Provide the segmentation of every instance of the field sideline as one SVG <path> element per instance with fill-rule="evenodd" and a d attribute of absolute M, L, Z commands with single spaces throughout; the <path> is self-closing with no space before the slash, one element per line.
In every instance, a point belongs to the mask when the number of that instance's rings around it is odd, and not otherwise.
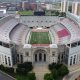
<path fill-rule="evenodd" d="M 49 32 L 31 32 L 31 35 L 30 44 L 50 44 L 51 40 L 50 42 L 49 36 Z"/>

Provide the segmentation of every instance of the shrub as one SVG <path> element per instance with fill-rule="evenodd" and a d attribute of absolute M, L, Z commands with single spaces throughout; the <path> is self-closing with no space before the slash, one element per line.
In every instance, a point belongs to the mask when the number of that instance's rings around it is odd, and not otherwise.
<path fill-rule="evenodd" d="M 5 71 L 9 73 L 14 73 L 14 68 L 5 67 Z"/>
<path fill-rule="evenodd" d="M 59 64 L 53 63 L 51 64 L 49 64 L 49 69 L 51 72 L 51 77 L 56 80 L 61 77 L 61 78 L 68 74 L 69 72 L 68 68 L 63 64 Z"/>
<path fill-rule="evenodd" d="M 27 73 L 33 69 L 32 62 L 24 62 L 26 63 L 18 64 L 17 73 L 23 73 L 23 74 Z"/>
<path fill-rule="evenodd" d="M 5 68 L 1 63 L 0 68 L 0 70 L 3 70 L 4 72 Z"/>
<path fill-rule="evenodd" d="M 46 73 L 44 76 L 44 80 L 54 80 L 51 76 L 51 74 L 50 73 Z"/>
<path fill-rule="evenodd" d="M 27 74 L 28 80 L 36 80 L 36 78 L 35 73 L 29 73 Z"/>
<path fill-rule="evenodd" d="M 51 77 L 52 75 L 53 79 L 57 79 L 59 77 L 58 72 L 58 70 L 57 69 L 53 69 L 51 73 Z"/>
<path fill-rule="evenodd" d="M 69 72 L 68 68 L 64 65 L 62 65 L 59 69 L 58 71 L 60 76 L 64 76 L 68 74 Z"/>
<path fill-rule="evenodd" d="M 26 69 L 24 68 L 17 68 L 16 70 L 17 74 L 19 74 L 26 75 L 27 73 Z"/>
<path fill-rule="evenodd" d="M 48 68 L 50 68 L 48 69 L 52 71 L 54 69 L 59 69 L 62 65 L 63 64 L 52 63 L 53 64 L 49 64 Z"/>
<path fill-rule="evenodd" d="M 64 12 L 62 12 L 58 15 L 61 17 L 66 17 L 66 13 Z"/>

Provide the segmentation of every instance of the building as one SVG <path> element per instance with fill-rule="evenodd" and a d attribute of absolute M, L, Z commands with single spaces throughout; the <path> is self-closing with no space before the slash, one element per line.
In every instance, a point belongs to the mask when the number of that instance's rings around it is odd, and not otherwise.
<path fill-rule="evenodd" d="M 80 15 L 80 2 L 78 1 L 72 1 L 65 0 L 61 1 L 61 12 L 68 12 L 68 11 L 76 15 Z"/>
<path fill-rule="evenodd" d="M 0 39 L 0 64 L 4 64 L 3 65 L 8 67 L 12 67 L 16 64 L 19 63 L 28 62 L 32 62 L 34 66 L 37 63 L 46 63 L 47 65 L 53 62 L 56 63 L 62 63 L 67 65 L 68 67 L 71 66 L 75 65 L 80 64 L 80 22 L 79 17 L 71 13 L 66 13 L 67 17 L 66 18 L 62 18 L 54 16 L 19 16 L 18 14 L 16 15 L 9 15 L 5 17 L 0 20 Z M 47 43 L 45 43 L 46 41 L 44 37 L 45 42 L 41 43 L 37 43 L 35 42 L 37 39 L 32 43 L 31 39 L 32 37 L 32 32 L 39 32 L 48 33 L 47 35 L 47 39 L 50 41 Z M 43 39 L 38 36 L 37 37 L 41 39 L 38 39 L 38 40 Z"/>
<path fill-rule="evenodd" d="M 72 13 L 76 14 L 74 15 L 79 15 L 80 17 L 80 2 L 73 2 L 72 7 Z"/>
<path fill-rule="evenodd" d="M 65 0 L 62 0 L 61 3 L 61 12 L 67 12 L 68 11 L 68 7 L 69 1 Z"/>
<path fill-rule="evenodd" d="M 19 3 L 20 6 L 22 10 L 36 10 L 37 8 L 37 4 L 35 3 L 31 3 L 30 1 L 30 3 L 27 1 L 23 1 Z"/>

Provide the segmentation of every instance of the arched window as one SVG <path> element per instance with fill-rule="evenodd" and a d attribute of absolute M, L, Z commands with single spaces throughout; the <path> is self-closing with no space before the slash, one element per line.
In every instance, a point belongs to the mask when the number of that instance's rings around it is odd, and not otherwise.
<path fill-rule="evenodd" d="M 44 63 L 46 60 L 46 54 L 44 54 Z"/>
<path fill-rule="evenodd" d="M 39 53 L 39 61 L 42 61 L 42 53 Z"/>

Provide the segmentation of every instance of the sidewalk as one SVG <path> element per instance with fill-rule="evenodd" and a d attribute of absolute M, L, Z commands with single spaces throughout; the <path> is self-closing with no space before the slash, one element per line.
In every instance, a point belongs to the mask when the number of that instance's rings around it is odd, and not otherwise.
<path fill-rule="evenodd" d="M 70 73 L 63 78 L 63 80 L 75 80 L 75 78 L 77 78 L 80 74 L 80 65 L 75 65 L 71 67 L 69 67 L 69 69 Z"/>
<path fill-rule="evenodd" d="M 76 65 L 74 65 L 70 67 L 68 67 L 69 71 L 72 72 L 78 69 L 80 69 L 80 64 Z"/>
<path fill-rule="evenodd" d="M 35 72 L 36 78 L 36 80 L 44 80 L 44 74 L 49 73 L 49 71 L 47 65 L 37 64 L 38 65 L 34 65 L 33 73 L 34 72 Z"/>

